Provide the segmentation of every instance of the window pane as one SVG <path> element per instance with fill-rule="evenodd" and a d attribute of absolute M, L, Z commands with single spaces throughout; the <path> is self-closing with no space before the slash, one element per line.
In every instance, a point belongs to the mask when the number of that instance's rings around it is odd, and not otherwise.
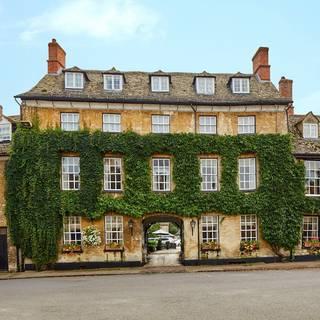
<path fill-rule="evenodd" d="M 169 133 L 170 131 L 170 116 L 168 115 L 152 115 L 152 132 L 155 133 Z"/>
<path fill-rule="evenodd" d="M 201 228 L 202 232 L 201 233 L 202 237 L 201 241 L 204 242 L 209 242 L 214 241 L 218 242 L 218 220 L 219 222 L 218 216 L 202 216 L 201 219 Z"/>
<path fill-rule="evenodd" d="M 157 158 L 152 160 L 153 178 L 153 190 L 156 191 L 170 191 L 171 178 L 170 177 L 170 159 Z"/>
<path fill-rule="evenodd" d="M 204 191 L 216 191 L 217 189 L 217 159 L 200 159 L 200 169 L 202 181 L 201 184 L 201 190 Z"/>
<path fill-rule="evenodd" d="M 244 158 L 238 160 L 239 180 L 239 184 L 240 190 L 252 190 L 256 189 L 256 171 L 255 158 Z"/>
<path fill-rule="evenodd" d="M 63 227 L 64 233 L 64 244 L 81 244 L 82 239 L 81 226 L 81 217 L 69 216 L 71 217 L 64 217 L 64 223 Z"/>
<path fill-rule="evenodd" d="M 103 131 L 106 132 L 121 132 L 121 115 L 119 114 L 103 114 Z"/>
<path fill-rule="evenodd" d="M 199 132 L 205 134 L 216 134 L 216 116 L 200 116 L 199 119 Z"/>
<path fill-rule="evenodd" d="M 123 242 L 123 217 L 121 216 L 105 216 L 105 238 L 106 244 L 115 243 L 113 242 L 120 244 Z"/>
<path fill-rule="evenodd" d="M 257 219 L 255 215 L 242 215 L 241 218 L 240 228 L 241 232 L 240 233 L 241 237 L 241 241 L 250 241 L 257 240 L 257 231 L 256 233 L 257 227 Z"/>
<path fill-rule="evenodd" d="M 305 174 L 306 194 L 309 195 L 320 195 L 320 161 L 306 161 L 308 160 L 304 161 L 305 167 Z"/>

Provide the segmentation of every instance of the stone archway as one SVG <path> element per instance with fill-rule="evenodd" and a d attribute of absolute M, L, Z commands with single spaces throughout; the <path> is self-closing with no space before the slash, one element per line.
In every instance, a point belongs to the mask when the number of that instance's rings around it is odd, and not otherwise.
<path fill-rule="evenodd" d="M 142 220 L 143 239 L 142 243 L 143 261 L 145 264 L 147 261 L 147 233 L 150 226 L 156 223 L 167 222 L 175 224 L 179 228 L 180 232 L 181 241 L 181 245 L 179 257 L 179 261 L 183 260 L 184 254 L 184 223 L 182 218 L 176 215 L 170 214 L 154 213 L 156 214 L 149 214 L 144 216 Z"/>

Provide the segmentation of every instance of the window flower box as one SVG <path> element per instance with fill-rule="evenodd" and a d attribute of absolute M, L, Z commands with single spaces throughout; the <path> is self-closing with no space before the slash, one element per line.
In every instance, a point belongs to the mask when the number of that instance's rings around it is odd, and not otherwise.
<path fill-rule="evenodd" d="M 124 248 L 122 243 L 119 243 L 114 242 L 110 243 L 107 243 L 105 246 L 104 251 L 107 252 L 120 252 L 124 251 Z"/>
<path fill-rule="evenodd" d="M 318 239 L 312 239 L 310 240 L 304 241 L 302 247 L 308 250 L 309 254 L 314 255 L 320 255 L 320 240 Z"/>
<path fill-rule="evenodd" d="M 213 251 L 220 252 L 221 248 L 220 249 L 220 244 L 218 242 L 214 241 L 209 241 L 211 242 L 205 242 L 201 243 L 201 251 L 205 252 L 209 251 Z"/>
<path fill-rule="evenodd" d="M 73 254 L 74 253 L 81 253 L 83 252 L 81 244 L 64 244 L 62 248 L 62 252 L 65 253 Z"/>
<path fill-rule="evenodd" d="M 259 250 L 259 242 L 255 240 L 249 240 L 247 241 L 241 241 L 240 244 L 240 253 L 241 255 L 245 255 L 250 256 L 255 253 Z"/>

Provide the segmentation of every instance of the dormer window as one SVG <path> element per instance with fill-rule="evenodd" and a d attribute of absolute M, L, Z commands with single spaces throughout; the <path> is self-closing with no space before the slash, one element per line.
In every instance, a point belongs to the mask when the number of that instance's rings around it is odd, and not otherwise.
<path fill-rule="evenodd" d="M 83 89 L 84 85 L 84 78 L 83 73 L 79 72 L 65 72 L 65 88 L 68 89 Z"/>
<path fill-rule="evenodd" d="M 0 123 L 0 142 L 9 141 L 11 141 L 12 131 L 12 127 L 10 122 L 5 122 L 7 121 L 3 120 Z"/>
<path fill-rule="evenodd" d="M 214 94 L 214 78 L 204 77 L 196 77 L 196 90 L 197 94 L 212 95 Z"/>
<path fill-rule="evenodd" d="M 317 139 L 319 136 L 319 129 L 318 124 L 314 123 L 304 123 L 303 126 L 303 136 L 304 138 Z"/>
<path fill-rule="evenodd" d="M 151 79 L 151 88 L 153 92 L 169 92 L 169 77 L 167 76 L 152 76 Z"/>
<path fill-rule="evenodd" d="M 123 76 L 119 74 L 105 74 L 104 77 L 104 89 L 110 91 L 122 91 L 123 85 Z"/>
<path fill-rule="evenodd" d="M 232 92 L 235 93 L 248 93 L 250 92 L 249 79 L 247 78 L 233 78 L 232 81 Z"/>

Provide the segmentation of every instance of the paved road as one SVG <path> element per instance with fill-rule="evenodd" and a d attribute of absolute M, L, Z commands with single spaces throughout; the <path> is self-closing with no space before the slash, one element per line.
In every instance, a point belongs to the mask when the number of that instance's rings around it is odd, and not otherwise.
<path fill-rule="evenodd" d="M 215 319 L 220 320 L 270 320 L 274 319 L 307 320 L 320 320 L 320 270 L 271 271 L 211 273 L 175 274 L 130 275 L 72 278 L 9 280 L 0 281 L 0 320 L 7 320 L 109 320 L 163 320 L 180 319 L 187 320 L 191 319 L 200 320 Z"/>

